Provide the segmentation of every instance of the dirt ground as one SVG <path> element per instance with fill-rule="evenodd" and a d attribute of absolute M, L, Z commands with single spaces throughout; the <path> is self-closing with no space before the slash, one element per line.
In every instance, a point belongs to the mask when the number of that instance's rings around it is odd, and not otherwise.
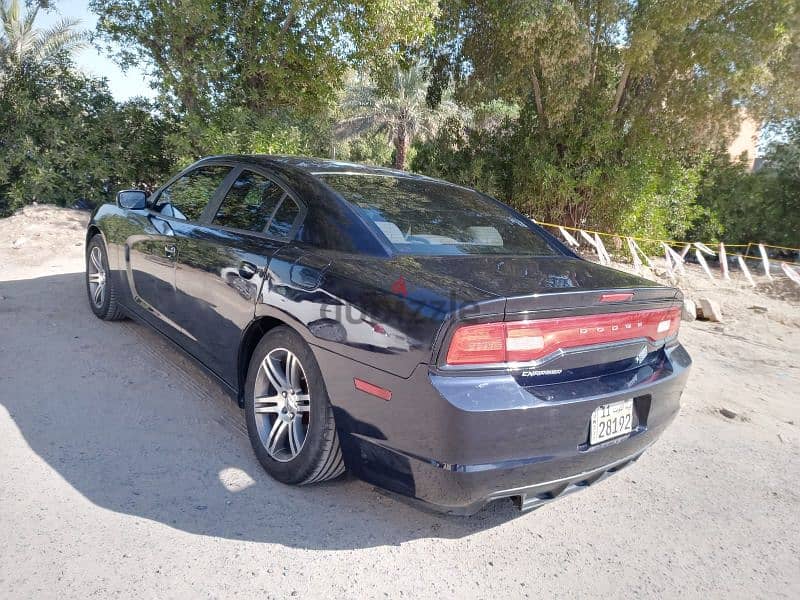
<path fill-rule="evenodd" d="M 692 267 L 682 284 L 689 297 L 704 295 L 721 301 L 725 323 L 685 322 L 680 335 L 695 362 L 679 418 L 638 463 L 600 484 L 521 516 L 507 503 L 494 504 L 471 519 L 424 513 L 351 478 L 305 488 L 290 488 L 272 481 L 260 468 L 249 447 L 240 412 L 219 387 L 161 337 L 135 322 L 104 323 L 89 310 L 83 284 L 83 235 L 87 213 L 39 207 L 0 223 L 0 598 L 99 597 L 184 598 L 206 597 L 449 598 L 601 597 L 800 597 L 800 312 L 794 290 L 780 282 L 749 289 L 740 283 L 711 282 Z M 733 419 L 721 415 L 721 407 L 737 413 Z M 780 288 L 783 300 L 768 296 Z"/>

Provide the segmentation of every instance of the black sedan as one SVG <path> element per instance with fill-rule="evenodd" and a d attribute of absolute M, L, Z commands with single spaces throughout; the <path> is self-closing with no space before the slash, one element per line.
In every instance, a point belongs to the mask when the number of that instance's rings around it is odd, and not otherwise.
<path fill-rule="evenodd" d="M 221 382 L 243 408 L 253 450 L 267 472 L 282 483 L 305 484 L 335 478 L 347 470 L 359 478 L 448 512 L 470 515 L 492 500 L 511 497 L 525 510 L 591 484 L 635 461 L 675 417 L 691 360 L 677 339 L 682 299 L 679 291 L 581 259 L 542 228 L 499 202 L 470 189 L 403 172 L 323 160 L 264 156 L 217 156 L 198 161 L 149 196 L 135 189 L 119 193 L 116 204 L 101 205 L 92 216 L 86 239 L 86 283 L 91 308 L 102 320 L 136 317 L 171 339 Z"/>

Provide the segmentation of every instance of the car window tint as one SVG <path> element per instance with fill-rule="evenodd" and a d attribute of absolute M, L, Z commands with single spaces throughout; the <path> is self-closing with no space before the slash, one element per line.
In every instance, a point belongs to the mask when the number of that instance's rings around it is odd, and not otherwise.
<path fill-rule="evenodd" d="M 230 166 L 207 166 L 198 168 L 182 176 L 161 192 L 158 199 L 157 208 L 166 216 L 192 221 L 199 220 L 206 206 L 214 196 L 217 189 L 230 171 Z"/>
<path fill-rule="evenodd" d="M 442 182 L 406 177 L 341 174 L 323 176 L 324 181 L 350 203 L 362 217 L 372 222 L 386 240 L 397 252 L 409 254 L 511 254 L 551 256 L 559 253 L 533 225 L 506 207 L 472 190 Z"/>
<path fill-rule="evenodd" d="M 287 195 L 279 207 L 268 227 L 268 233 L 277 237 L 288 237 L 295 222 L 300 212 L 299 206 Z"/>
<path fill-rule="evenodd" d="M 284 193 L 283 189 L 272 181 L 256 173 L 249 171 L 243 171 L 236 180 L 225 197 L 213 220 L 213 224 L 222 226 L 257 232 L 264 232 L 270 218 Z"/>

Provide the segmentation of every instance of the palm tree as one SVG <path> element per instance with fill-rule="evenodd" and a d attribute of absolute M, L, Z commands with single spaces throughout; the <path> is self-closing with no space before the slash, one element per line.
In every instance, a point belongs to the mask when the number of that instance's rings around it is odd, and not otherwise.
<path fill-rule="evenodd" d="M 28 63 L 42 63 L 46 62 L 61 52 L 72 52 L 84 44 L 84 33 L 75 30 L 80 21 L 72 19 L 62 19 L 52 28 L 43 30 L 33 27 L 39 11 L 39 3 L 27 10 L 27 14 L 23 14 L 20 0 L 0 0 L 0 73 L 11 71 Z"/>
<path fill-rule="evenodd" d="M 338 123 L 334 134 L 341 140 L 352 138 L 368 131 L 386 131 L 395 148 L 394 168 L 403 170 L 405 166 L 408 149 L 416 139 L 425 139 L 435 133 L 438 125 L 457 110 L 456 104 L 449 100 L 443 100 L 435 110 L 426 104 L 426 90 L 425 71 L 422 65 L 416 64 L 408 68 L 396 67 L 389 90 L 383 93 L 368 79 L 362 79 L 347 87 L 342 105 L 343 111 L 347 116 Z"/>

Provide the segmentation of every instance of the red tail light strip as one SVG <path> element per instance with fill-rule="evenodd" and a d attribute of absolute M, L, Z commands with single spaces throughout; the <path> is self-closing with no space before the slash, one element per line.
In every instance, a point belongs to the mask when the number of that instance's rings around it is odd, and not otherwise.
<path fill-rule="evenodd" d="M 558 350 L 642 338 L 654 341 L 665 339 L 677 334 L 680 324 L 680 308 L 675 308 L 625 312 L 516 322 L 502 322 L 462 326 L 453 335 L 447 355 L 447 365 L 470 365 L 536 361 Z"/>

